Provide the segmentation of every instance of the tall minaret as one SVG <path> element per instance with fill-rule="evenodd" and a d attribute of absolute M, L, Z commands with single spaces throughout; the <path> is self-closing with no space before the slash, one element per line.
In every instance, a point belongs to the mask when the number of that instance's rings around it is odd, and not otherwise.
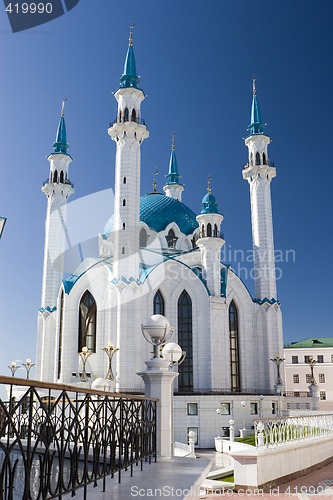
<path fill-rule="evenodd" d="M 42 190 L 47 197 L 47 209 L 45 227 L 44 262 L 43 269 L 41 306 L 39 316 L 36 370 L 38 378 L 53 381 L 54 371 L 54 338 L 55 324 L 54 313 L 56 309 L 59 290 L 63 278 L 64 268 L 63 256 L 66 246 L 66 223 L 67 201 L 69 197 L 74 191 L 73 186 L 68 177 L 68 168 L 73 158 L 67 152 L 68 148 L 64 112 L 65 99 L 62 104 L 61 116 L 56 136 L 56 140 L 53 145 L 54 151 L 48 157 L 50 164 L 49 180 L 42 185 Z"/>
<path fill-rule="evenodd" d="M 245 139 L 245 143 L 248 148 L 249 154 L 249 160 L 243 169 L 243 178 L 249 182 L 250 188 L 251 211 L 252 225 L 252 232 L 254 256 L 254 266 L 255 298 L 261 300 L 266 298 L 270 300 L 277 298 L 275 269 L 272 215 L 270 185 L 271 181 L 276 175 L 276 169 L 271 163 L 268 158 L 268 146 L 270 142 L 270 138 L 263 133 L 264 125 L 262 121 L 257 100 L 256 85 L 256 80 L 253 78 L 253 95 L 251 117 L 251 123 L 248 128 L 250 135 Z"/>
<path fill-rule="evenodd" d="M 140 149 L 141 143 L 150 135 L 141 117 L 140 106 L 145 96 L 144 92 L 138 88 L 139 79 L 137 75 L 132 36 L 132 26 L 130 32 L 129 45 L 125 61 L 124 72 L 120 80 L 120 87 L 114 94 L 118 104 L 118 110 L 116 122 L 108 129 L 108 133 L 116 143 L 114 216 L 113 235 L 114 250 L 113 261 L 113 273 L 116 278 L 137 279 L 139 275 L 139 230 L 140 208 Z"/>
<path fill-rule="evenodd" d="M 225 242 L 220 236 L 220 227 L 223 219 L 222 215 L 218 213 L 218 207 L 217 202 L 214 196 L 211 192 L 210 183 L 211 180 L 209 176 L 207 193 L 202 200 L 201 212 L 196 218 L 199 225 L 199 238 L 196 243 L 200 250 L 202 263 L 204 269 L 207 286 L 212 296 L 221 296 L 221 277 L 220 273 L 221 253 L 221 249 Z"/>
<path fill-rule="evenodd" d="M 167 184 L 163 187 L 164 193 L 165 191 L 166 196 L 173 198 L 181 202 L 182 194 L 184 190 L 184 185 L 179 183 L 180 175 L 179 175 L 177 162 L 175 150 L 175 133 L 172 136 L 172 143 L 170 159 L 169 164 L 169 171 L 167 176 Z"/>

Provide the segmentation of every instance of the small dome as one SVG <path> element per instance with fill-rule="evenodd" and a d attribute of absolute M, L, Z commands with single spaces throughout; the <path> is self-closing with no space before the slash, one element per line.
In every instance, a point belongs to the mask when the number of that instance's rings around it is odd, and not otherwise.
<path fill-rule="evenodd" d="M 218 213 L 218 205 L 215 196 L 210 192 L 209 192 L 203 197 L 201 207 L 201 214 L 216 213 Z"/>

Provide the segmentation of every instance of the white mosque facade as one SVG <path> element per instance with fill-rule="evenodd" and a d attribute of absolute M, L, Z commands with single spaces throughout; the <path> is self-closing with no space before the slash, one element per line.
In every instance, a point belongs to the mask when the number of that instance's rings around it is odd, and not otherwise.
<path fill-rule="evenodd" d="M 175 382 L 175 411 L 190 417 L 184 428 L 198 427 L 198 406 L 214 409 L 223 402 L 235 404 L 235 395 L 240 394 L 249 403 L 259 401 L 259 396 L 273 389 L 276 379 L 275 365 L 269 360 L 283 351 L 281 309 L 277 299 L 270 183 L 277 173 L 267 154 L 270 139 L 264 132 L 254 85 L 249 136 L 244 140 L 248 150 L 248 161 L 242 170 L 243 178 L 248 181 L 250 191 L 254 262 L 255 297 L 251 297 L 247 288 L 230 267 L 221 262 L 223 216 L 219 212 L 217 202 L 209 186 L 197 215 L 182 202 L 184 187 L 180 181 L 174 142 L 172 146 L 167 182 L 161 194 L 154 188 L 150 194 L 140 195 L 140 150 L 142 142 L 150 136 L 141 114 L 141 105 L 145 95 L 139 86 L 131 36 L 119 89 L 114 94 L 118 105 L 117 118 L 107 132 L 116 145 L 115 170 L 114 211 L 99 236 L 99 254 L 84 259 L 70 277 L 65 279 L 62 270 L 62 256 L 66 241 L 65 225 L 67 201 L 74 190 L 68 173 L 72 159 L 68 152 L 64 112 L 62 112 L 53 153 L 48 157 L 50 164 L 49 180 L 41 187 L 47 198 L 47 208 L 41 309 L 38 314 L 37 379 L 68 384 L 77 384 L 81 366 L 78 354 L 85 346 L 90 354 L 87 364 L 90 380 L 106 376 L 107 358 L 103 350 L 111 341 L 119 350 L 112 361 L 118 391 L 143 391 L 143 381 L 137 374 L 145 369 L 145 361 L 151 357 L 151 347 L 141 334 L 141 325 L 148 323 L 151 314 L 164 314 L 175 329 L 173 341 L 178 343 L 186 353 L 185 361 L 178 367 L 179 375 Z M 184 440 L 183 424 L 176 422 L 176 433 Z"/>

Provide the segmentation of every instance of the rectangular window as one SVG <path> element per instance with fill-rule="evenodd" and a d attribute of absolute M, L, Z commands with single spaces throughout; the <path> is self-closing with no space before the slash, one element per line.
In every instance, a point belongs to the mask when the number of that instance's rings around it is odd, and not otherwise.
<path fill-rule="evenodd" d="M 257 415 L 258 413 L 258 403 L 252 403 L 251 401 L 250 405 L 251 411 L 251 415 Z"/>
<path fill-rule="evenodd" d="M 333 355 L 331 355 L 331 361 L 333 364 Z"/>
<path fill-rule="evenodd" d="M 299 374 L 293 374 L 293 383 L 298 384 L 299 382 Z"/>
<path fill-rule="evenodd" d="M 298 356 L 292 356 L 292 364 L 298 364 Z"/>
<path fill-rule="evenodd" d="M 224 403 L 226 402 L 222 403 L 221 404 L 221 414 L 224 415 L 230 415 L 230 403 Z"/>
<path fill-rule="evenodd" d="M 272 414 L 275 415 L 276 413 L 276 403 L 274 402 L 272 402 Z"/>
<path fill-rule="evenodd" d="M 322 355 L 317 355 L 317 362 L 320 363 L 324 363 L 324 356 Z"/>
<path fill-rule="evenodd" d="M 198 403 L 187 403 L 187 415 L 191 416 L 192 415 L 198 415 Z"/>
<path fill-rule="evenodd" d="M 319 375 L 319 383 L 325 383 L 325 374 L 321 373 Z"/>
<path fill-rule="evenodd" d="M 311 358 L 313 358 L 309 355 L 305 355 L 304 358 L 304 363 L 309 363 L 310 359 Z"/>
<path fill-rule="evenodd" d="M 188 427 L 187 430 L 187 443 L 188 441 L 188 436 L 190 431 L 194 432 L 195 436 L 195 443 L 193 444 L 198 445 L 198 427 Z"/>
<path fill-rule="evenodd" d="M 294 392 L 294 397 L 300 397 L 300 393 L 297 391 Z"/>
<path fill-rule="evenodd" d="M 306 383 L 310 383 L 309 384 L 312 382 L 312 378 L 311 374 L 306 374 Z"/>
<path fill-rule="evenodd" d="M 320 400 L 326 400 L 326 392 L 324 391 L 320 391 Z"/>

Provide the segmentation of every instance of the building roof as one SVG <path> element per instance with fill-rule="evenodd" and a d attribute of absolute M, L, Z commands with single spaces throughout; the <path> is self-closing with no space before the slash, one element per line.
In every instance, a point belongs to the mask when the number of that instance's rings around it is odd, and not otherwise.
<path fill-rule="evenodd" d="M 333 347 L 333 338 L 328 337 L 324 338 L 312 337 L 314 338 L 310 338 L 297 342 L 292 342 L 292 343 L 285 346 L 285 348 L 322 348 Z"/>
<path fill-rule="evenodd" d="M 175 199 L 160 193 L 154 192 L 140 197 L 140 221 L 145 222 L 149 227 L 157 232 L 163 231 L 170 223 L 175 222 L 178 226 L 181 232 L 186 235 L 190 235 L 198 226 L 195 213 L 188 207 L 181 202 Z M 102 236 L 105 240 L 109 237 L 113 227 L 113 216 L 111 216 L 104 228 Z"/>
<path fill-rule="evenodd" d="M 201 207 L 201 214 L 216 213 L 218 213 L 218 205 L 215 197 L 210 191 L 203 197 Z"/>

